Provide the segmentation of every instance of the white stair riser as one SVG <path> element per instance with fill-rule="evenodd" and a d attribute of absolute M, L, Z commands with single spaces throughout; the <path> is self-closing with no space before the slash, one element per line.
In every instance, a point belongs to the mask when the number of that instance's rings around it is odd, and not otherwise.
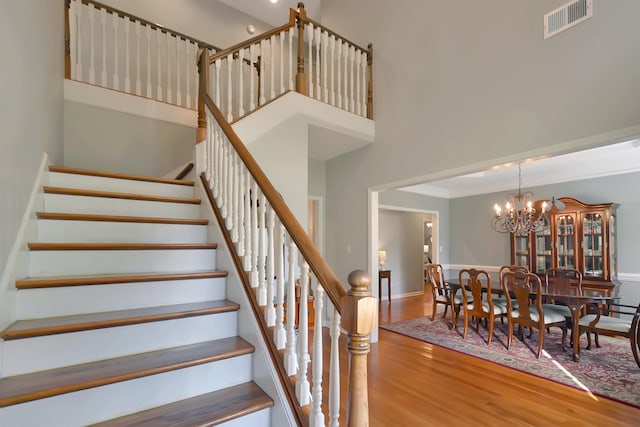
<path fill-rule="evenodd" d="M 166 224 L 142 223 L 61 220 L 37 220 L 37 241 L 42 242 L 130 242 L 153 243 L 207 243 L 207 229 L 205 225 Z"/>
<path fill-rule="evenodd" d="M 134 216 L 142 216 L 172 218 L 184 218 L 195 219 L 199 218 L 200 212 L 200 206 L 196 204 L 163 202 L 124 199 L 54 194 L 48 193 L 44 195 L 44 211 L 51 212 L 78 213 L 111 215 Z"/>
<path fill-rule="evenodd" d="M 225 277 L 219 278 L 196 279 L 169 281 L 126 283 L 85 286 L 76 286 L 20 290 L 17 294 L 17 319 L 25 319 L 51 317 L 96 312 L 109 311 L 205 301 L 221 300 L 225 298 Z"/>
<path fill-rule="evenodd" d="M 29 277 L 117 274 L 156 272 L 192 272 L 216 269 L 215 249 L 189 249 L 175 250 L 117 250 L 69 251 L 30 251 L 29 256 Z"/>
<path fill-rule="evenodd" d="M 217 339 L 229 337 L 237 335 L 237 311 L 218 314 L 100 329 L 12 340 L 5 340 L 4 345 L 4 359 L 3 376 L 9 376 L 100 360 Z"/>
<path fill-rule="evenodd" d="M 70 393 L 12 406 L 0 408 L 0 425 L 5 426 L 36 427 L 68 427 L 81 426 L 144 410 L 149 408 L 192 397 L 252 380 L 251 379 L 251 354 L 137 379 Z"/>
<path fill-rule="evenodd" d="M 113 178 L 54 172 L 49 172 L 48 186 L 81 189 L 88 189 L 100 191 L 121 192 L 178 197 L 192 197 L 193 193 L 193 186 L 180 185 Z"/>
<path fill-rule="evenodd" d="M 221 424 L 218 424 L 217 427 L 271 427 L 271 408 L 264 408 L 266 409 L 249 414 Z"/>

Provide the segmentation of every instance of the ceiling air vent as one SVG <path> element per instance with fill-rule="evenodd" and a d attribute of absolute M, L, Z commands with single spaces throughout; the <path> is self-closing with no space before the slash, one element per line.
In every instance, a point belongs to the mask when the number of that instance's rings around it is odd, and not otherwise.
<path fill-rule="evenodd" d="M 576 25 L 592 17 L 593 11 L 592 0 L 577 0 L 568 3 L 548 13 L 544 17 L 544 40 Z"/>

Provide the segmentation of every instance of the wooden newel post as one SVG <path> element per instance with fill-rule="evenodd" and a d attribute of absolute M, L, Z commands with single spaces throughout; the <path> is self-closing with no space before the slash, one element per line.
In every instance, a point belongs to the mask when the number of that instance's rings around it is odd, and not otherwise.
<path fill-rule="evenodd" d="M 348 334 L 347 350 L 349 351 L 349 366 L 347 408 L 346 420 L 347 426 L 360 427 L 365 427 L 369 425 L 367 366 L 367 355 L 370 350 L 370 334 L 377 326 L 378 300 L 371 296 L 369 289 L 371 281 L 369 274 L 361 270 L 355 270 L 349 274 L 348 279 L 351 288 L 347 295 L 342 299 L 342 324 Z"/>
<path fill-rule="evenodd" d="M 208 51 L 206 47 L 203 47 L 198 63 L 199 80 L 198 97 L 198 125 L 196 139 L 196 143 L 206 140 L 206 129 L 207 125 L 205 109 L 204 96 L 205 92 L 206 94 L 208 78 L 209 62 Z"/>
<path fill-rule="evenodd" d="M 298 35 L 297 58 L 296 90 L 299 94 L 307 95 L 307 83 L 304 64 L 304 55 L 305 51 L 304 40 L 304 28 L 305 22 L 303 21 L 307 18 L 303 3 L 301 1 L 298 5 L 298 14 L 297 21 Z"/>
<path fill-rule="evenodd" d="M 367 57 L 367 79 L 368 77 L 367 86 L 367 119 L 373 119 L 373 68 L 372 64 L 373 58 L 373 48 L 371 42 L 368 46 L 369 51 Z"/>

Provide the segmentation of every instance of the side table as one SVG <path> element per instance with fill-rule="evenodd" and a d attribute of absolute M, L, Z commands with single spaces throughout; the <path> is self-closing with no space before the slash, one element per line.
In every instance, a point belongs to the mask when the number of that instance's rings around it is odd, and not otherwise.
<path fill-rule="evenodd" d="M 383 279 L 387 279 L 388 291 L 388 299 L 390 302 L 391 298 L 391 270 L 379 270 L 379 297 L 380 301 L 382 300 L 381 289 L 382 285 L 382 281 Z"/>

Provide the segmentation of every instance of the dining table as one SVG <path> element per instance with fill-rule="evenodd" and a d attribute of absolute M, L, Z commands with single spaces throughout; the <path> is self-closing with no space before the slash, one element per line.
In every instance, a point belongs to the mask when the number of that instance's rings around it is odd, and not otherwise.
<path fill-rule="evenodd" d="M 568 293 L 547 292 L 543 290 L 542 295 L 547 300 L 560 302 L 567 306 L 571 312 L 572 316 L 571 334 L 572 340 L 572 358 L 574 362 L 578 362 L 580 358 L 579 329 L 579 320 L 584 308 L 590 304 L 596 304 L 599 310 L 603 305 L 607 306 L 611 303 L 621 299 L 616 295 L 603 296 L 601 292 L 593 290 L 583 290 L 580 292 L 572 288 Z M 460 282 L 453 280 L 444 281 L 449 288 L 452 313 L 455 313 L 455 308 L 453 303 L 456 294 L 460 287 Z M 503 289 L 491 287 L 491 294 L 504 295 Z M 458 325 L 453 325 L 454 328 Z"/>

